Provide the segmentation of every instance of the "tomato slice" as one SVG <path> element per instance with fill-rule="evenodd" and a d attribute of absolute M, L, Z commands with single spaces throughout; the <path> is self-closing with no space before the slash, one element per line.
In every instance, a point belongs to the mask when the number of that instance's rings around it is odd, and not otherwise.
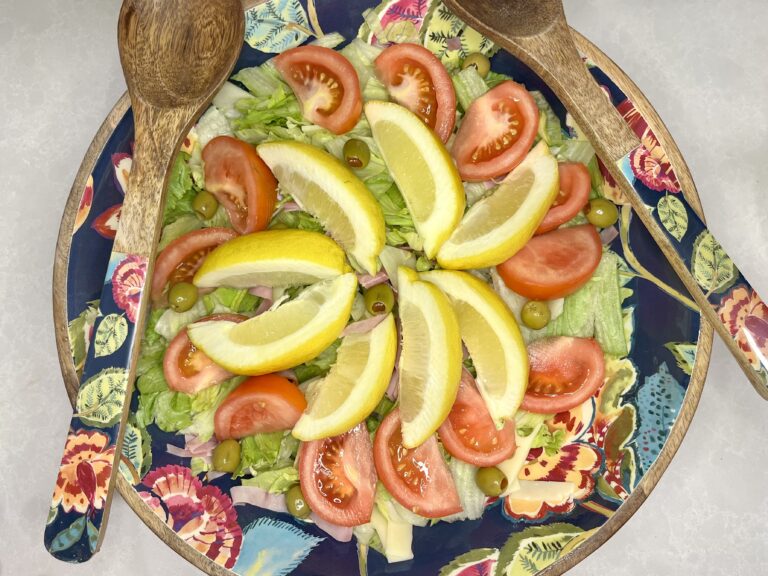
<path fill-rule="evenodd" d="M 319 125 L 338 135 L 349 131 L 358 123 L 362 110 L 362 99 L 357 72 L 349 61 L 337 51 L 325 47 L 315 46 L 301 46 L 289 50 L 274 58 L 275 67 L 291 88 L 301 103 L 304 117 L 315 124 Z"/>
<path fill-rule="evenodd" d="M 356 526 L 369 523 L 372 513 L 377 479 L 373 462 L 371 440 L 365 424 L 360 424 L 348 432 L 331 438 L 301 443 L 298 455 L 299 478 L 302 492 L 313 512 L 325 521 L 342 526 Z"/>
<path fill-rule="evenodd" d="M 528 352 L 530 365 L 528 386 L 521 408 L 530 412 L 550 414 L 566 411 L 583 403 L 597 391 L 604 381 L 604 356 L 600 345 L 593 339 L 570 337 L 556 337 L 536 341 L 528 346 Z"/>
<path fill-rule="evenodd" d="M 250 378 L 238 386 L 217 409 L 214 418 L 215 435 L 220 441 L 230 438 L 238 439 L 256 434 L 291 429 L 299 418 L 306 407 L 306 401 L 300 390 L 288 379 L 273 373 Z"/>
<path fill-rule="evenodd" d="M 216 247 L 238 236 L 234 230 L 227 228 L 209 228 L 191 232 L 180 237 L 172 242 L 158 254 L 155 264 L 154 273 L 152 281 L 151 295 L 153 302 L 158 303 L 162 301 L 163 296 L 166 285 L 184 281 L 191 281 L 195 273 L 207 255 Z"/>
<path fill-rule="evenodd" d="M 183 328 L 169 344 L 164 356 L 163 367 L 164 375 L 170 389 L 188 394 L 193 394 L 231 378 L 233 374 L 213 362 L 202 350 L 198 350 L 187 336 L 187 329 Z M 246 316 L 235 314 L 215 314 L 204 318 L 200 321 L 224 320 L 238 323 L 248 319 Z"/>
<path fill-rule="evenodd" d="M 494 466 L 512 457 L 516 447 L 515 440 L 515 423 L 508 420 L 501 430 L 497 429 L 470 373 L 464 368 L 456 400 L 448 417 L 438 430 L 438 435 L 448 453 L 454 457 L 478 467 Z"/>
<path fill-rule="evenodd" d="M 216 197 L 219 202 L 227 211 L 233 228 L 242 235 L 265 229 L 268 225 L 275 207 L 277 196 L 277 181 L 269 168 L 258 155 L 254 147 L 247 143 L 228 136 L 220 136 L 211 140 L 202 150 L 206 189 Z"/>
<path fill-rule="evenodd" d="M 497 270 L 507 286 L 516 293 L 534 300 L 545 300 L 561 298 L 576 291 L 591 278 L 600 261 L 602 254 L 602 245 L 599 235 L 592 225 L 585 225 L 558 229 L 533 238 L 517 253 L 511 258 L 497 266 Z"/>
<path fill-rule="evenodd" d="M 444 143 L 448 141 L 453 131 L 456 117 L 456 97 L 452 81 L 444 65 L 431 51 L 417 44 L 404 43 L 390 45 L 377 58 L 375 62 L 376 71 L 380 79 L 386 86 L 393 100 L 418 115 L 428 126 L 434 130 Z"/>
<path fill-rule="evenodd" d="M 510 80 L 501 83 L 471 104 L 457 134 L 452 153 L 463 179 L 469 181 L 483 181 L 507 174 L 523 161 L 533 143 L 538 130 L 539 118 L 539 111 L 534 100 L 524 87 Z"/>
<path fill-rule="evenodd" d="M 559 164 L 558 169 L 559 173 L 560 191 L 555 201 L 534 234 L 539 235 L 555 229 L 572 219 L 582 210 L 589 200 L 589 196 L 591 189 L 591 178 L 587 166 L 581 163 L 566 162 Z"/>
<path fill-rule="evenodd" d="M 416 449 L 406 449 L 402 444 L 401 421 L 398 409 L 394 409 L 381 423 L 374 440 L 374 461 L 379 478 L 391 495 L 402 505 L 418 515 L 429 518 L 437 518 L 460 512 L 462 508 L 451 474 L 442 456 L 435 435 Z"/>

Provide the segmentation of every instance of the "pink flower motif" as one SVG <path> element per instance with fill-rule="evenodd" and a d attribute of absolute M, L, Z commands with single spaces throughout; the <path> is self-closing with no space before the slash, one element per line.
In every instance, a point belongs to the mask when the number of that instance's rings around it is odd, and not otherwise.
<path fill-rule="evenodd" d="M 115 446 L 110 444 L 110 437 L 98 431 L 79 430 L 69 433 L 53 496 L 52 506 L 62 505 L 64 512 L 75 511 L 83 515 L 90 508 L 101 509 L 106 499 L 108 482 L 111 475 L 114 458 Z"/>
<path fill-rule="evenodd" d="M 143 484 L 150 487 L 150 491 L 143 491 L 138 494 L 158 517 L 162 520 L 188 544 L 217 563 L 229 569 L 234 566 L 241 549 L 243 536 L 241 527 L 237 524 L 237 515 L 230 498 L 214 485 L 204 485 L 188 468 L 174 465 L 168 465 L 152 471 L 143 479 Z"/>
<path fill-rule="evenodd" d="M 78 231 L 89 215 L 93 201 L 94 193 L 94 183 L 93 176 L 89 174 L 80 202 L 73 230 L 73 234 Z"/>
<path fill-rule="evenodd" d="M 132 158 L 130 154 L 124 153 L 117 153 L 112 155 L 111 159 L 114 171 L 114 179 L 117 190 L 124 196 L 127 190 L 130 173 L 132 166 Z"/>
<path fill-rule="evenodd" d="M 118 307 L 125 311 L 130 322 L 135 323 L 137 318 L 139 302 L 146 278 L 147 263 L 145 259 L 132 255 L 127 257 L 116 266 L 112 278 L 112 288 L 113 298 Z"/>
<path fill-rule="evenodd" d="M 722 298 L 718 313 L 721 319 L 740 347 L 745 353 L 751 364 L 756 369 L 760 369 L 762 363 L 768 356 L 768 307 L 752 289 L 744 285 L 738 285 Z"/>
<path fill-rule="evenodd" d="M 673 171 L 670 164 L 657 156 L 645 145 L 643 146 L 632 151 L 630 158 L 630 162 L 633 172 L 638 179 L 650 189 L 661 192 L 666 191 L 676 193 L 680 191 L 679 184 Z"/>

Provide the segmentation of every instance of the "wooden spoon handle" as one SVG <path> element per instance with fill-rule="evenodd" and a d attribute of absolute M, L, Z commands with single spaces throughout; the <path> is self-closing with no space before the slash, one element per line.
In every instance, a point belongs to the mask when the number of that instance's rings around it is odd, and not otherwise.
<path fill-rule="evenodd" d="M 136 108 L 136 151 L 116 239 L 110 258 L 99 306 L 99 312 L 89 349 L 51 504 L 53 519 L 46 525 L 44 543 L 49 552 L 59 559 L 71 562 L 84 562 L 97 552 L 104 538 L 110 506 L 120 464 L 125 426 L 128 414 L 150 291 L 153 253 L 162 220 L 162 200 L 168 169 L 178 148 L 185 124 L 175 112 L 146 112 L 140 106 Z"/>
<path fill-rule="evenodd" d="M 471 10 L 456 2 L 451 2 L 459 16 L 531 67 L 552 89 L 590 140 L 599 156 L 699 307 L 703 316 L 714 326 L 757 391 L 764 398 L 768 400 L 768 308 L 685 199 L 684 195 L 664 193 L 652 189 L 653 183 L 647 176 L 647 171 L 657 161 L 621 117 L 585 67 L 575 47 L 563 14 L 544 32 L 534 36 L 510 37 L 472 15 Z"/>

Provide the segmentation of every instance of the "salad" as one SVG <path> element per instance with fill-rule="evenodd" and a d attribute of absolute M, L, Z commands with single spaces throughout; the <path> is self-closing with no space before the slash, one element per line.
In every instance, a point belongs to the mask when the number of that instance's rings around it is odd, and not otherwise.
<path fill-rule="evenodd" d="M 492 70 L 487 55 L 477 52 L 450 66 L 418 44 L 370 45 L 330 34 L 309 45 L 290 49 L 260 66 L 239 71 L 221 91 L 187 138 L 171 174 L 152 287 L 153 304 L 137 370 L 138 405 L 134 424 L 141 429 L 151 425 L 186 437 L 179 455 L 190 457 L 194 473 L 233 478 L 232 498 L 315 523 L 339 541 L 355 538 L 395 562 L 410 559 L 412 534 L 435 523 L 477 519 L 499 497 L 527 498 L 577 489 L 568 482 L 531 481 L 520 477 L 532 449 L 556 454 L 565 439 L 556 415 L 581 405 L 603 385 L 606 359 L 627 356 L 618 256 L 605 249 L 599 232 L 617 221 L 617 208 L 594 189 L 600 177 L 595 153 L 574 124 L 563 127 L 543 96 Z"/>

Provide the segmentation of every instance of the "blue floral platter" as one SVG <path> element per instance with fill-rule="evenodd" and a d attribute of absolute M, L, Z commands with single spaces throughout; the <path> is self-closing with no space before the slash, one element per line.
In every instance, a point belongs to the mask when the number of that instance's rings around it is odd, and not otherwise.
<path fill-rule="evenodd" d="M 235 496 L 241 480 L 195 472 L 183 436 L 166 433 L 152 424 L 143 431 L 129 423 L 121 460 L 119 490 L 138 515 L 176 551 L 209 574 L 325 576 L 374 576 L 397 573 L 425 576 L 514 576 L 563 573 L 602 544 L 634 513 L 655 485 L 682 440 L 700 395 L 709 359 L 712 329 L 701 321 L 696 306 L 605 170 L 599 192 L 620 205 L 620 221 L 602 237 L 619 259 L 625 329 L 631 354 L 606 365 L 606 383 L 588 402 L 558 416 L 555 421 L 567 439 L 556 454 L 532 451 L 523 470 L 527 479 L 569 482 L 576 486 L 567 496 L 545 500 L 489 499 L 483 518 L 413 529 L 413 560 L 389 565 L 383 555 L 353 540 L 341 543 L 315 525 L 241 501 Z M 99 302 L 131 165 L 134 120 L 125 96 L 111 113 L 89 151 L 72 190 L 61 228 L 54 277 L 54 311 L 62 369 L 70 397 L 74 397 L 99 311 Z M 461 59 L 477 45 L 493 54 L 492 43 L 464 25 L 437 0 L 271 0 L 246 8 L 246 38 L 235 70 L 258 65 L 278 53 L 332 31 L 346 38 L 382 43 L 405 37 L 417 40 L 446 60 Z M 672 205 L 681 192 L 680 179 L 691 180 L 673 141 L 649 104 L 625 75 L 587 40 L 574 34 L 587 67 L 626 121 L 641 139 L 648 153 L 634 167 L 635 177 L 659 194 L 659 207 Z M 78 492 L 76 465 L 62 468 L 49 519 L 70 536 L 77 531 L 72 518 L 103 507 L 106 493 L 97 485 L 86 499 Z M 96 430 L 71 430 L 66 449 L 91 463 L 97 481 L 111 473 L 110 440 Z M 568 124 L 566 112 L 550 90 L 531 70 L 503 51 L 491 58 L 492 68 L 545 95 L 563 124 Z M 750 294 L 736 286 L 723 299 L 722 310 L 738 322 L 737 310 L 750 305 Z M 80 537 L 69 546 L 88 546 L 88 530 L 81 526 Z M 697 197 L 687 199 L 699 209 Z"/>

